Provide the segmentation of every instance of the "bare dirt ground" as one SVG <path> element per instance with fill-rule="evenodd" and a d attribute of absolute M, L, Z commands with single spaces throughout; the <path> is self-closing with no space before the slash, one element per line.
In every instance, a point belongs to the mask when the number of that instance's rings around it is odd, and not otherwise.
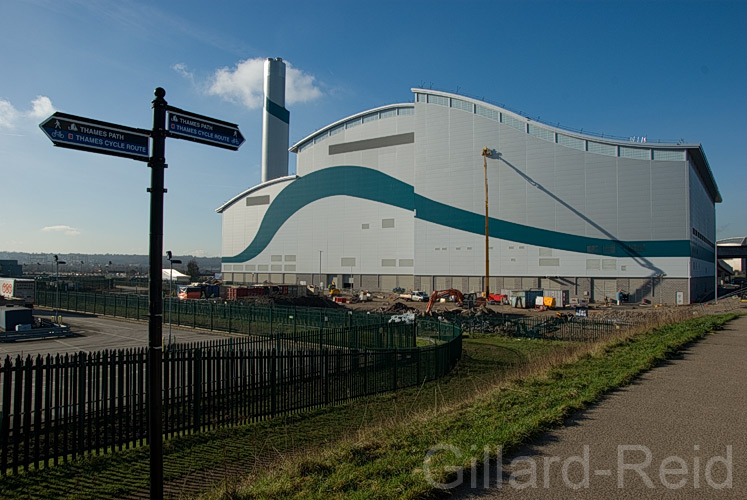
<path fill-rule="evenodd" d="M 260 297 L 256 303 L 296 306 L 343 308 L 355 311 L 366 311 L 389 314 L 401 314 L 411 312 L 424 316 L 427 303 L 401 299 L 397 293 L 371 293 L 372 300 L 367 302 L 349 302 L 341 304 L 333 301 L 328 297 L 312 296 L 293 298 L 283 296 L 273 297 Z M 611 319 L 644 321 L 648 318 L 654 319 L 664 315 L 681 314 L 688 309 L 697 314 L 707 313 L 715 307 L 721 311 L 726 305 L 728 309 L 737 308 L 747 309 L 747 303 L 741 303 L 738 299 L 732 298 L 719 301 L 718 306 L 708 303 L 679 306 L 673 305 L 657 305 L 634 303 L 623 303 L 622 305 L 598 303 L 591 304 L 588 309 L 589 319 Z M 455 302 L 437 302 L 433 308 L 432 315 L 436 317 L 441 314 L 459 312 L 466 315 L 475 314 L 504 314 L 513 316 L 538 317 L 574 314 L 574 307 L 557 308 L 540 311 L 529 308 L 515 308 L 509 305 L 483 305 L 470 311 L 460 307 Z M 353 296 L 343 293 L 342 297 L 350 301 Z"/>

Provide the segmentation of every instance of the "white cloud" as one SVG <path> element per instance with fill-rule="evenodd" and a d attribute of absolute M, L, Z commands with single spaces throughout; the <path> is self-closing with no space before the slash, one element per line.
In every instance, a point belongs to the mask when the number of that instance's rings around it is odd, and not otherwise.
<path fill-rule="evenodd" d="M 8 100 L 0 99 L 0 128 L 5 128 L 9 129 L 13 128 L 18 117 L 19 113 L 15 108 Z"/>
<path fill-rule="evenodd" d="M 193 250 L 187 254 L 197 257 L 206 257 L 208 256 L 208 252 L 206 250 L 202 249 L 196 249 L 198 250 Z"/>
<path fill-rule="evenodd" d="M 31 103 L 32 109 L 22 112 L 17 110 L 10 101 L 0 98 L 0 128 L 13 129 L 17 127 L 22 119 L 29 121 L 36 121 L 47 117 L 54 113 L 55 109 L 50 99 L 45 96 L 37 96 Z"/>
<path fill-rule="evenodd" d="M 308 102 L 316 99 L 322 96 L 321 90 L 315 83 L 315 77 L 293 67 L 288 62 L 286 73 L 286 98 L 290 104 L 298 102 Z"/>
<path fill-rule="evenodd" d="M 59 232 L 63 233 L 68 236 L 77 236 L 81 234 L 77 229 L 70 226 L 64 225 L 58 225 L 54 226 L 47 226 L 40 229 L 45 232 Z"/>
<path fill-rule="evenodd" d="M 219 96 L 225 100 L 240 104 L 250 109 L 255 109 L 261 107 L 263 103 L 264 81 L 264 58 L 255 58 L 241 61 L 233 68 L 226 67 L 216 70 L 207 89 L 207 94 Z M 297 69 L 286 60 L 286 100 L 288 104 L 311 101 L 322 96 L 322 92 L 316 83 L 314 76 Z"/>
<path fill-rule="evenodd" d="M 185 63 L 177 63 L 172 65 L 172 69 L 178 73 L 183 77 L 190 80 L 190 81 L 194 82 L 194 72 L 190 71 Z"/>
<path fill-rule="evenodd" d="M 39 95 L 32 102 L 32 110 L 27 113 L 28 116 L 35 119 L 40 119 L 47 118 L 55 112 L 55 109 L 51 101 L 48 97 Z"/>

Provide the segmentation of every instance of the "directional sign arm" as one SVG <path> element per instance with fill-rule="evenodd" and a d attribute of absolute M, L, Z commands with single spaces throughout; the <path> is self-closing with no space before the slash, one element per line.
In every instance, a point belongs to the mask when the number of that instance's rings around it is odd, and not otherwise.
<path fill-rule="evenodd" d="M 57 112 L 39 125 L 41 129 L 49 138 L 55 146 L 114 156 L 118 156 L 141 161 L 149 161 L 150 139 L 150 131 L 67 114 L 65 113 Z"/>
<path fill-rule="evenodd" d="M 235 151 L 242 145 L 245 140 L 238 128 L 238 125 L 171 107 L 168 107 L 168 130 L 171 137 L 188 140 Z"/>

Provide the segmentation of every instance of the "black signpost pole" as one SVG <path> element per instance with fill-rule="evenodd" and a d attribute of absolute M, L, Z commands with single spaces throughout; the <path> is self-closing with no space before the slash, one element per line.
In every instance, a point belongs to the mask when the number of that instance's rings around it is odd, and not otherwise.
<path fill-rule="evenodd" d="M 162 418 L 162 284 L 163 211 L 165 158 L 166 120 L 167 103 L 164 97 L 166 93 L 164 89 L 159 87 L 155 91 L 156 98 L 152 101 L 153 106 L 152 155 L 148 164 L 151 169 L 151 187 L 149 259 L 150 269 L 149 298 L 149 344 L 148 355 L 149 386 L 148 390 L 149 410 L 150 480 L 150 500 L 162 500 L 163 496 Z"/>
<path fill-rule="evenodd" d="M 151 131 L 133 128 L 83 117 L 56 112 L 39 125 L 55 146 L 114 156 L 118 156 L 140 161 L 147 161 L 151 169 L 149 258 L 150 275 L 149 292 L 148 381 L 148 434 L 150 449 L 150 462 L 151 500 L 163 500 L 162 373 L 163 352 L 162 347 L 163 303 L 162 287 L 163 221 L 165 155 L 165 139 L 170 136 L 236 151 L 243 144 L 244 138 L 239 130 L 238 125 L 176 108 L 169 107 L 165 99 L 165 90 L 159 87 L 154 92 L 156 97 L 153 101 L 153 127 Z M 172 114 L 171 132 L 167 127 L 167 112 Z M 152 140 L 152 155 L 149 155 L 149 140 Z"/>

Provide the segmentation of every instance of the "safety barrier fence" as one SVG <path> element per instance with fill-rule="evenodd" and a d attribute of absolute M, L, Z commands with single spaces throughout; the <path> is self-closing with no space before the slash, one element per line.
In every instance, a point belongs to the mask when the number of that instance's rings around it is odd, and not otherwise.
<path fill-rule="evenodd" d="M 232 333 L 266 337 L 293 336 L 318 337 L 316 343 L 352 348 L 401 348 L 416 347 L 415 332 L 411 326 L 400 323 L 388 323 L 389 316 L 325 308 L 278 306 L 197 300 L 181 301 L 177 299 L 165 298 L 163 308 L 163 319 L 165 324 Z M 148 297 L 131 294 L 115 294 L 68 292 L 38 291 L 35 304 L 69 311 L 105 315 L 146 321 L 148 316 Z"/>
<path fill-rule="evenodd" d="M 251 336 L 190 344 L 175 344 L 163 350 L 163 430 L 166 438 L 223 426 L 238 425 L 416 385 L 444 376 L 454 367 L 461 354 L 461 334 L 458 327 L 444 323 L 422 321 L 408 326 L 412 335 L 437 339 L 428 347 L 392 349 L 335 347 L 335 341 L 319 346 L 319 335 L 304 337 L 299 335 Z M 54 465 L 88 455 L 100 455 L 148 443 L 148 353 L 146 348 L 28 357 L 7 358 L 0 365 L 0 475 Z M 354 335 L 362 327 L 327 329 L 325 334 Z"/>

